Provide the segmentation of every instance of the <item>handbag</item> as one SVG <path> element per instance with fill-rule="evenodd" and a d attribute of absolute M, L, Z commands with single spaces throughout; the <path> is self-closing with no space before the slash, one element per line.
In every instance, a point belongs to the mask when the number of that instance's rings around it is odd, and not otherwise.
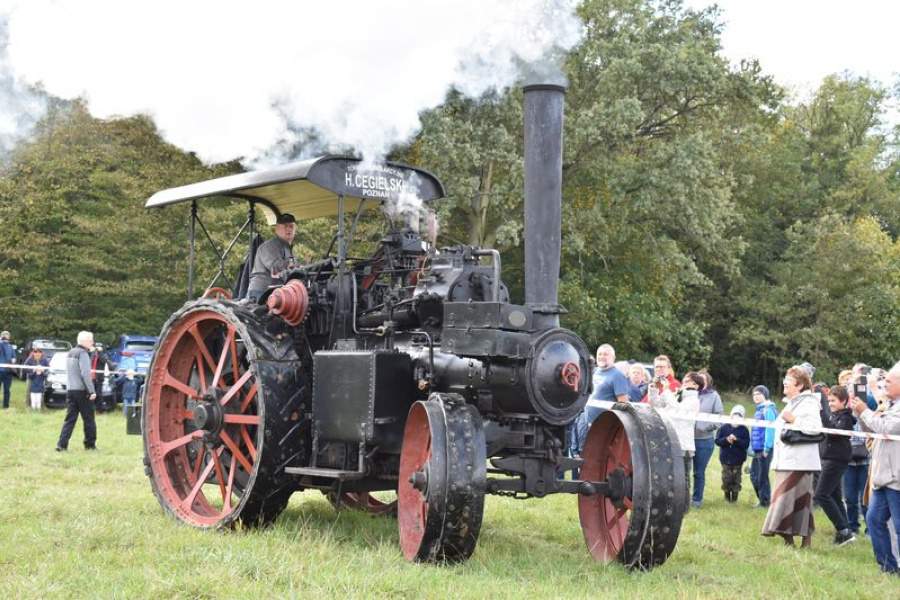
<path fill-rule="evenodd" d="M 782 430 L 780 438 L 783 443 L 790 445 L 813 444 L 819 443 L 825 439 L 825 434 L 821 432 L 810 434 L 804 433 L 803 431 L 790 429 L 792 430 Z"/>
<path fill-rule="evenodd" d="M 825 439 L 825 434 L 821 432 L 813 434 L 807 434 L 799 430 L 787 429 L 781 430 L 780 438 L 782 442 L 788 445 L 817 444 L 821 442 Z M 793 411 L 802 401 L 796 402 L 792 401 L 789 408 Z"/>
<path fill-rule="evenodd" d="M 869 453 L 864 442 L 859 444 L 851 444 L 851 460 L 857 461 L 867 459 L 869 458 Z"/>

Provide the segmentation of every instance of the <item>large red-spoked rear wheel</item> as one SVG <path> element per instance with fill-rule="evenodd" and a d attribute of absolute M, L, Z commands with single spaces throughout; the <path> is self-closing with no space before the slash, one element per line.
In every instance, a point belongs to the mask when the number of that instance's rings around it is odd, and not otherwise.
<path fill-rule="evenodd" d="M 266 333 L 265 326 L 251 312 L 232 302 L 208 299 L 190 304 L 174 315 L 165 326 L 149 372 L 143 410 L 145 461 L 155 495 L 165 510 L 183 522 L 199 528 L 224 527 L 239 521 L 247 526 L 271 522 L 283 510 L 291 493 L 297 488 L 282 468 L 293 460 L 301 461 L 308 446 L 303 420 L 307 387 L 304 370 L 288 344 Z"/>

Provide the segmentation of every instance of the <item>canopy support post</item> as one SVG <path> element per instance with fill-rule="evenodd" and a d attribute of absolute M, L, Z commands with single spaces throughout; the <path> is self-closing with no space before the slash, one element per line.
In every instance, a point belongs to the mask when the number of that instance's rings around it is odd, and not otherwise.
<path fill-rule="evenodd" d="M 338 194 L 338 227 L 337 240 L 338 262 L 342 267 L 346 256 L 345 236 L 344 231 L 344 194 Z"/>
<path fill-rule="evenodd" d="M 194 282 L 195 258 L 195 226 L 197 218 L 197 204 L 196 200 L 192 200 L 191 205 L 191 215 L 189 229 L 189 267 L 187 293 L 187 300 L 189 301 L 193 298 Z"/>

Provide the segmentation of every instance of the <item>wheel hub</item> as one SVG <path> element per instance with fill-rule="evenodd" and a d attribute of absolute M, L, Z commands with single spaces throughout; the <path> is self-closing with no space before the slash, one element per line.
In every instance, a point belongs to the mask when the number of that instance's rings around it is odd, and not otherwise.
<path fill-rule="evenodd" d="M 224 418 L 225 412 L 218 400 L 207 400 L 205 399 L 194 408 L 194 423 L 197 428 L 211 434 L 219 433 L 224 425 Z"/>

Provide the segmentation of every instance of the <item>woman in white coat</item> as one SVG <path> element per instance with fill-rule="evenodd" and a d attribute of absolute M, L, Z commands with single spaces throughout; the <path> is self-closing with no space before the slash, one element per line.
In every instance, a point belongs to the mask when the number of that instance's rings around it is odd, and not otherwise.
<path fill-rule="evenodd" d="M 813 442 L 799 443 L 786 443 L 780 434 L 775 437 L 772 468 L 775 472 L 774 491 L 762 531 L 763 536 L 781 535 L 786 545 L 794 545 L 794 536 L 800 536 L 802 548 L 810 546 L 814 526 L 812 510 L 813 488 L 813 474 L 821 470 L 818 444 Z M 791 424 L 804 429 L 804 433 L 815 434 L 813 430 L 822 427 L 819 395 L 812 393 L 812 383 L 808 374 L 804 369 L 795 366 L 787 370 L 783 383 L 786 406 L 777 419 L 776 424 Z"/>
<path fill-rule="evenodd" d="M 681 389 L 675 394 L 666 389 L 661 393 L 652 393 L 654 386 L 649 394 L 650 402 L 665 418 L 669 419 L 675 430 L 680 446 L 680 455 L 684 460 L 686 480 L 685 484 L 686 490 L 690 491 L 690 478 L 692 461 L 695 452 L 694 435 L 696 416 L 699 410 L 699 391 L 703 386 L 705 382 L 702 376 L 695 372 L 688 372 L 683 376 Z"/>

